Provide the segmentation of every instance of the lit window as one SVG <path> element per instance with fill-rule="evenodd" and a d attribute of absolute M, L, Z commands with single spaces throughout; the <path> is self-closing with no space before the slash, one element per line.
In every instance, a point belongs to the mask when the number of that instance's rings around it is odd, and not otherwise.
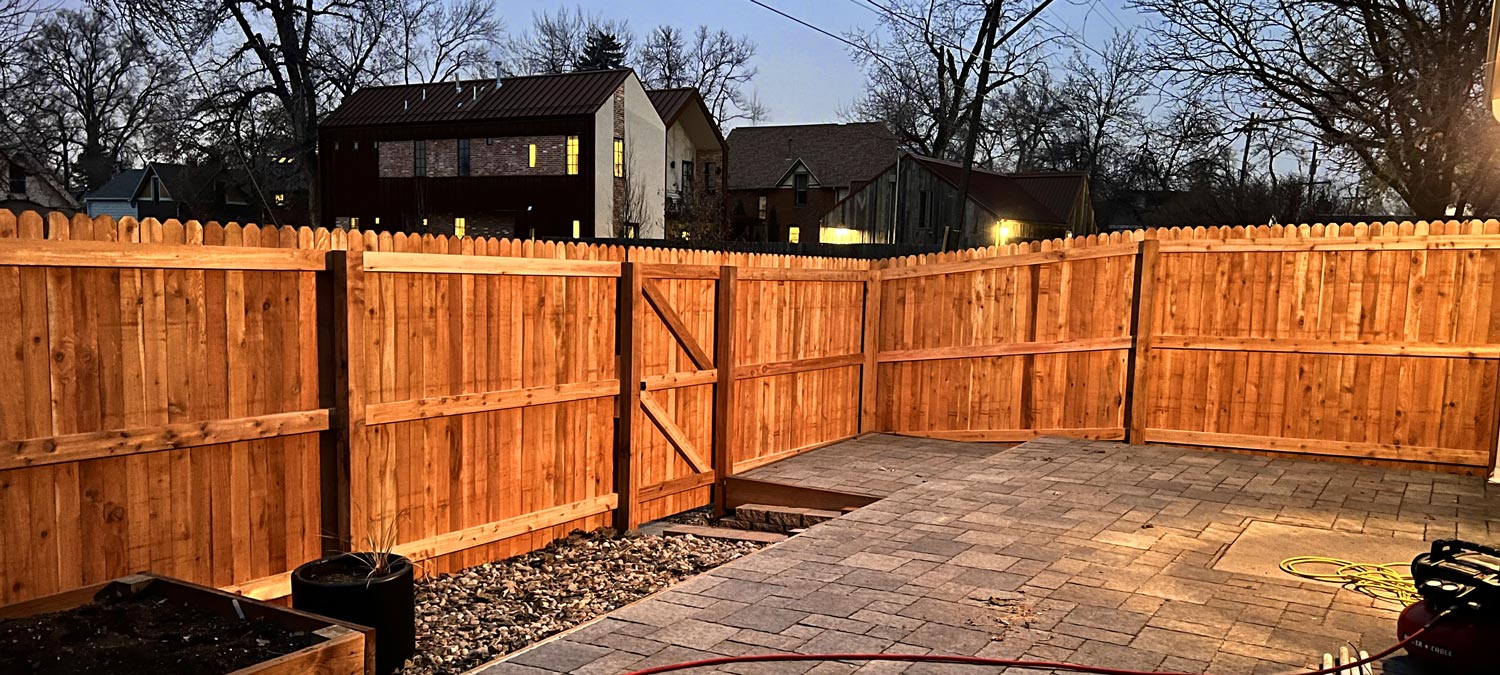
<path fill-rule="evenodd" d="M 418 140 L 414 141 L 413 168 L 414 176 L 423 177 L 427 175 L 427 163 L 425 141 Z"/>
<path fill-rule="evenodd" d="M 581 237 L 581 220 L 572 220 L 572 235 L 575 239 Z"/>
<path fill-rule="evenodd" d="M 796 226 L 788 226 L 788 243 L 800 243 L 800 227 Z"/>
<path fill-rule="evenodd" d="M 286 199 L 286 195 L 283 193 L 275 193 L 274 197 L 275 204 L 279 206 L 285 205 Z"/>
<path fill-rule="evenodd" d="M 625 229 L 625 237 L 630 239 L 636 238 L 636 227 L 633 225 L 627 225 Z"/>
<path fill-rule="evenodd" d="M 470 151 L 470 143 L 469 139 L 458 139 L 457 144 L 457 159 L 458 163 L 457 170 L 459 176 L 469 176 L 471 172 Z"/>
<path fill-rule="evenodd" d="M 537 148 L 536 144 L 529 144 L 529 167 L 534 168 L 537 166 Z"/>
<path fill-rule="evenodd" d="M 454 223 L 454 236 L 459 237 L 465 236 L 466 230 L 466 219 L 463 217 L 456 217 Z"/>
<path fill-rule="evenodd" d="M 350 220 L 350 229 L 354 229 L 358 228 L 359 224 L 359 217 L 352 217 Z"/>
<path fill-rule="evenodd" d="M 380 217 L 374 217 L 373 222 L 376 226 L 380 225 Z"/>
<path fill-rule="evenodd" d="M 613 147 L 614 177 L 620 178 L 624 176 L 624 164 L 623 139 L 617 137 L 614 140 Z"/>
<path fill-rule="evenodd" d="M 568 136 L 566 143 L 566 163 L 568 175 L 577 175 L 579 172 L 579 138 L 576 136 Z"/>

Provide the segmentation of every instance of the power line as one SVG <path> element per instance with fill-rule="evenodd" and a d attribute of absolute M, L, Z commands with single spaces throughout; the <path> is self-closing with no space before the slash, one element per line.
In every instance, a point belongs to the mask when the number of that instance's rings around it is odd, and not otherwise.
<path fill-rule="evenodd" d="M 886 57 L 868 48 L 797 17 L 765 3 L 760 0 L 747 0 L 751 3 L 819 33 L 845 44 L 854 49 L 861 51 L 893 68 L 895 64 L 891 63 Z"/>

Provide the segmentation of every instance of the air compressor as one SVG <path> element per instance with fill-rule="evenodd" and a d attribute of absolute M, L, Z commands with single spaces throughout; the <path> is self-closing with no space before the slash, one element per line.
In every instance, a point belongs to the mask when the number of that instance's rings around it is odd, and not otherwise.
<path fill-rule="evenodd" d="M 1398 620 L 1398 638 L 1404 641 L 1425 626 L 1427 630 L 1406 646 L 1408 653 L 1415 658 L 1439 668 L 1441 673 L 1500 673 L 1500 549 L 1451 539 L 1433 542 L 1431 550 L 1418 555 L 1412 562 L 1412 575 L 1415 586 L 1422 599 L 1404 609 Z"/>

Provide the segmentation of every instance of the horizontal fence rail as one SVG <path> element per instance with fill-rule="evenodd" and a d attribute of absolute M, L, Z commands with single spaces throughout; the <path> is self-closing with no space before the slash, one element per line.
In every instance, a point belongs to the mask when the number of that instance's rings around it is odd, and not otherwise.
<path fill-rule="evenodd" d="M 363 548 L 388 534 L 429 572 L 443 572 L 532 550 L 575 528 L 628 527 L 704 504 L 722 510 L 726 478 L 870 431 L 961 441 L 1018 442 L 1045 435 L 1182 444 L 1474 472 L 1492 471 L 1500 420 L 1500 221 L 1153 230 L 870 261 L 736 252 L 60 216 L 0 213 L 0 343 L 13 366 L 0 399 L 0 605 L 147 569 L 268 599 L 287 594 L 289 569 L 328 550 Z"/>

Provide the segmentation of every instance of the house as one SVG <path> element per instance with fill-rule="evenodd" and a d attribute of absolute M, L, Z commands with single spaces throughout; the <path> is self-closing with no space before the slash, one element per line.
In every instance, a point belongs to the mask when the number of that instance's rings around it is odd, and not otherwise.
<path fill-rule="evenodd" d="M 737 127 L 729 134 L 729 215 L 738 237 L 763 241 L 799 241 L 816 227 L 824 213 L 894 162 L 899 152 L 899 140 L 881 123 L 848 123 L 799 125 Z"/>
<path fill-rule="evenodd" d="M 666 127 L 666 214 L 668 222 L 710 221 L 720 225 L 724 223 L 724 199 L 728 186 L 728 174 L 724 169 L 728 146 L 715 119 L 696 88 L 687 87 L 647 91 L 648 95 Z"/>
<path fill-rule="evenodd" d="M 362 88 L 349 96 L 321 123 L 319 140 L 321 205 L 322 225 L 403 231 L 518 237 L 662 237 L 665 207 L 666 127 L 633 70 L 617 70 Z"/>
<path fill-rule="evenodd" d="M 0 149 L 0 175 L 5 179 L 3 197 L 0 197 L 0 207 L 16 212 L 29 211 L 46 212 L 50 211 L 73 212 L 80 210 L 81 204 L 50 171 L 21 151 L 12 149 Z"/>
<path fill-rule="evenodd" d="M 1091 234 L 1097 231 L 1087 175 L 1079 172 L 1002 173 L 976 168 L 972 169 L 967 203 L 960 214 L 958 205 L 962 168 L 958 163 L 906 153 L 830 209 L 820 222 L 820 241 L 835 243 L 873 243 L 959 245 L 955 235 L 965 226 L 984 234 L 981 245 L 1019 240 L 1033 240 Z"/>
<path fill-rule="evenodd" d="M 127 169 L 116 173 L 103 185 L 93 191 L 86 193 L 83 198 L 84 205 L 88 215 L 94 218 L 107 215 L 117 220 L 124 217 L 140 217 L 135 202 L 135 197 L 145 173 L 145 169 Z"/>
<path fill-rule="evenodd" d="M 83 200 L 90 216 L 108 215 L 118 218 L 128 216 L 142 219 L 146 218 L 248 223 L 275 222 L 266 219 L 266 209 L 242 175 L 212 161 L 195 164 L 149 162 L 139 169 L 120 171 L 101 187 L 85 195 Z"/>

